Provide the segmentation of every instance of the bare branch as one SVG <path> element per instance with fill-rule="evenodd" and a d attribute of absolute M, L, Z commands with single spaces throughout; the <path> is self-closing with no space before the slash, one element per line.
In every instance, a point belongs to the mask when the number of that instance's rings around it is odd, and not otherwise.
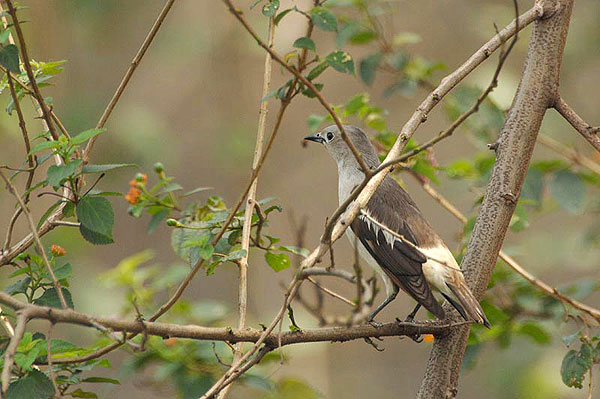
<path fill-rule="evenodd" d="M 560 96 L 554 104 L 554 108 L 589 142 L 596 150 L 600 152 L 600 126 L 594 127 L 590 125 L 581 118 Z"/>
<path fill-rule="evenodd" d="M 599 175 L 600 175 L 600 165 L 590 158 L 584 156 L 574 149 L 570 148 L 555 140 L 549 136 L 543 134 L 539 134 L 537 141 L 541 144 L 568 159 L 574 163 L 578 165 L 582 166 Z"/>

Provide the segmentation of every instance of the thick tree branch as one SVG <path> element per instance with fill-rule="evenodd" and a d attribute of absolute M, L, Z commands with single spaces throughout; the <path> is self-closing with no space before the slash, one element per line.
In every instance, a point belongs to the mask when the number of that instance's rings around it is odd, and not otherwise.
<path fill-rule="evenodd" d="M 198 340 L 224 341 L 233 343 L 242 342 L 259 342 L 274 347 L 279 345 L 280 335 L 270 332 L 263 338 L 263 331 L 251 328 L 246 328 L 242 330 L 225 327 L 205 327 L 194 325 L 179 325 L 167 323 L 132 320 L 131 321 L 118 318 L 99 316 L 94 316 L 69 309 L 60 309 L 30 304 L 20 301 L 5 293 L 0 292 L 0 303 L 15 310 L 20 314 L 25 314 L 29 320 L 34 319 L 43 319 L 56 323 L 63 323 L 96 328 L 100 326 L 108 330 L 133 333 L 141 333 L 168 338 L 169 337 L 186 338 Z M 438 322 L 404 323 L 387 323 L 380 328 L 376 328 L 367 324 L 358 326 L 321 328 L 296 332 L 284 332 L 281 337 L 281 345 L 314 342 L 342 342 L 369 337 L 400 336 L 418 334 L 432 334 L 440 337 L 447 333 L 449 329 L 455 326 Z"/>
<path fill-rule="evenodd" d="M 600 152 L 600 126 L 594 127 L 587 123 L 560 97 L 559 97 L 553 105 L 556 110 L 585 138 L 596 150 Z"/>
<path fill-rule="evenodd" d="M 497 158 L 481 209 L 461 267 L 474 294 L 480 299 L 487 286 L 507 229 L 518 199 L 541 123 L 547 109 L 553 105 L 558 97 L 558 86 L 561 61 L 572 9 L 573 0 L 538 1 L 544 12 L 543 17 L 535 22 L 524 69 L 518 89 L 500 134 L 497 149 Z M 456 394 L 460 368 L 470 328 L 466 326 L 455 330 L 445 338 L 436 340 L 428 363 L 426 373 L 418 395 L 419 399 L 455 398 Z M 450 316 L 456 314 L 448 308 Z"/>

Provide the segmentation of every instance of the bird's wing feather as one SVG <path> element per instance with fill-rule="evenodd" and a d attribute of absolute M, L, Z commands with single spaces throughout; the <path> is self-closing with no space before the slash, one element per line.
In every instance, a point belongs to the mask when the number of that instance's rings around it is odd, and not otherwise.
<path fill-rule="evenodd" d="M 352 224 L 351 228 L 364 246 L 391 279 L 401 288 L 408 293 L 417 301 L 439 318 L 444 318 L 444 311 L 433 295 L 422 271 L 422 265 L 428 259 L 417 249 L 419 242 L 409 221 L 403 218 L 401 213 L 396 211 L 395 202 L 400 201 L 397 190 L 401 190 L 395 181 L 391 182 L 397 186 L 387 191 L 384 199 L 378 189 L 365 209 L 365 213 L 356 218 Z M 394 187 L 388 181 L 387 187 Z M 413 245 L 407 244 L 406 241 L 410 241 Z M 421 214 L 417 211 L 417 217 Z M 395 235 L 389 233 L 395 231 Z M 397 237 L 401 235 L 404 239 Z"/>

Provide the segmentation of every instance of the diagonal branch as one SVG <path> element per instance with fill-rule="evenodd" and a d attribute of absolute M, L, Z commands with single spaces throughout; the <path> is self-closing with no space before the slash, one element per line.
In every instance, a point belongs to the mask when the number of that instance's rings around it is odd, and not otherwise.
<path fill-rule="evenodd" d="M 557 100 L 554 104 L 554 108 L 583 136 L 596 150 L 600 152 L 600 126 L 594 127 L 587 123 L 559 96 Z"/>
<path fill-rule="evenodd" d="M 117 104 L 135 71 L 158 32 L 167 15 L 171 9 L 175 1 L 176 0 L 168 0 L 164 6 L 138 51 L 132 61 L 123 78 L 104 111 L 95 128 L 100 128 L 104 127 L 114 109 Z M 96 136 L 90 139 L 84 151 L 83 158 L 83 162 L 87 163 L 89 159 L 89 156 L 98 136 Z"/>

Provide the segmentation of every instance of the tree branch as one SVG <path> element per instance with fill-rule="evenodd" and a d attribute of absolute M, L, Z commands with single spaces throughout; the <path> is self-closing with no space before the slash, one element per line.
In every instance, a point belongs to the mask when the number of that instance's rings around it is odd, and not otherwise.
<path fill-rule="evenodd" d="M 572 8 L 572 0 L 536 2 L 543 8 L 543 17 L 535 22 L 524 69 L 518 89 L 500 134 L 497 150 L 497 158 L 482 206 L 462 264 L 462 269 L 473 293 L 480 299 L 487 286 L 507 229 L 518 199 L 541 123 L 547 108 L 553 105 L 558 97 L 559 72 Z M 419 399 L 452 398 L 456 397 L 460 367 L 466 346 L 470 328 L 466 326 L 455 330 L 446 337 L 435 341 L 418 396 Z M 457 317 L 455 312 L 446 308 L 451 316 Z"/>
<path fill-rule="evenodd" d="M 600 126 L 594 127 L 585 122 L 561 97 L 558 97 L 556 101 L 553 105 L 556 110 L 585 138 L 599 153 L 600 151 Z"/>

